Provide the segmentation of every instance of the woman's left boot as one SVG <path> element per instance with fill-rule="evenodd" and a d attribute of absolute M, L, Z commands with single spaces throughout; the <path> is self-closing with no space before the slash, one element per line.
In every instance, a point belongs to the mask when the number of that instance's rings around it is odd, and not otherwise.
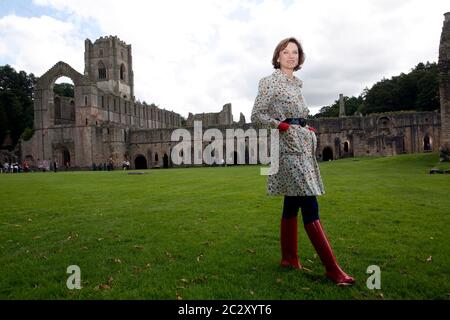
<path fill-rule="evenodd" d="M 355 279 L 347 274 L 342 270 L 338 264 L 334 255 L 331 247 L 320 222 L 320 220 L 315 220 L 315 221 L 305 225 L 305 229 L 312 243 L 322 262 L 325 267 L 327 277 L 340 286 L 352 285 L 355 281 Z"/>

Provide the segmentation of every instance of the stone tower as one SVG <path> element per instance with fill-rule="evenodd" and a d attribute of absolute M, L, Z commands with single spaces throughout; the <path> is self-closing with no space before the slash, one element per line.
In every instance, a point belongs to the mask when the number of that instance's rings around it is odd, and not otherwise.
<path fill-rule="evenodd" d="M 85 74 L 92 81 L 96 83 L 99 89 L 128 100 L 134 101 L 134 79 L 132 65 L 132 56 L 131 45 L 128 45 L 115 36 L 100 37 L 93 43 L 88 39 L 85 40 Z"/>
<path fill-rule="evenodd" d="M 440 104 L 441 112 L 441 135 L 440 139 L 441 145 L 441 160 L 450 161 L 450 12 L 445 13 L 445 18 L 441 36 L 439 52 L 439 63 L 438 61 L 439 79 Z"/>

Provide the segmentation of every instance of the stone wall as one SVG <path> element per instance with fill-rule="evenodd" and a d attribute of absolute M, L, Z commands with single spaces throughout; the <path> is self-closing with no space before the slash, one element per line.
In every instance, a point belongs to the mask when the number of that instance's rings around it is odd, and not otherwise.
<path fill-rule="evenodd" d="M 229 125 L 233 124 L 232 108 L 231 104 L 225 104 L 220 112 L 216 113 L 207 113 L 195 114 L 189 113 L 188 118 L 186 121 L 186 126 L 191 128 L 194 124 L 194 121 L 202 121 L 204 127 L 210 126 Z"/>
<path fill-rule="evenodd" d="M 439 74 L 440 97 L 441 113 L 441 119 L 442 123 L 441 128 L 441 160 L 450 161 L 450 12 L 446 13 L 441 36 L 439 54 L 439 60 L 438 64 Z"/>

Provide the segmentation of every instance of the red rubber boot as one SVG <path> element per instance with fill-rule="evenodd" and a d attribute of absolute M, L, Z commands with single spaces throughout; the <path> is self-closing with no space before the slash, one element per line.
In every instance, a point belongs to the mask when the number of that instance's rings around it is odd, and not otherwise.
<path fill-rule="evenodd" d="M 288 219 L 282 218 L 281 221 L 280 235 L 281 251 L 282 255 L 281 266 L 286 267 L 291 267 L 295 269 L 302 269 L 298 256 L 297 229 L 297 217 Z"/>
<path fill-rule="evenodd" d="M 319 219 L 304 226 L 307 233 L 326 270 L 327 277 L 340 286 L 351 285 L 355 282 L 354 278 L 348 275 L 342 270 L 338 264 L 332 250 L 321 224 Z"/>

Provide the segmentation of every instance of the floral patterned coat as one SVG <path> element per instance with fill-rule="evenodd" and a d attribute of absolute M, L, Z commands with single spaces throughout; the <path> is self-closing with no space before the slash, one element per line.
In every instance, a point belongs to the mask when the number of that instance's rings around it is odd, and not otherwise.
<path fill-rule="evenodd" d="M 323 195 L 325 192 L 318 165 L 315 155 L 317 146 L 317 139 L 314 132 L 305 127 L 298 125 L 290 125 L 288 131 L 280 132 L 279 141 L 280 145 L 279 168 L 277 174 L 269 175 L 267 189 L 269 195 L 310 196 Z M 309 111 L 305 104 L 301 90 L 303 82 L 295 76 L 291 79 L 277 68 L 273 74 L 260 80 L 258 92 L 251 115 L 251 122 L 260 127 L 271 128 L 278 128 L 279 122 L 287 118 L 307 118 Z"/>

